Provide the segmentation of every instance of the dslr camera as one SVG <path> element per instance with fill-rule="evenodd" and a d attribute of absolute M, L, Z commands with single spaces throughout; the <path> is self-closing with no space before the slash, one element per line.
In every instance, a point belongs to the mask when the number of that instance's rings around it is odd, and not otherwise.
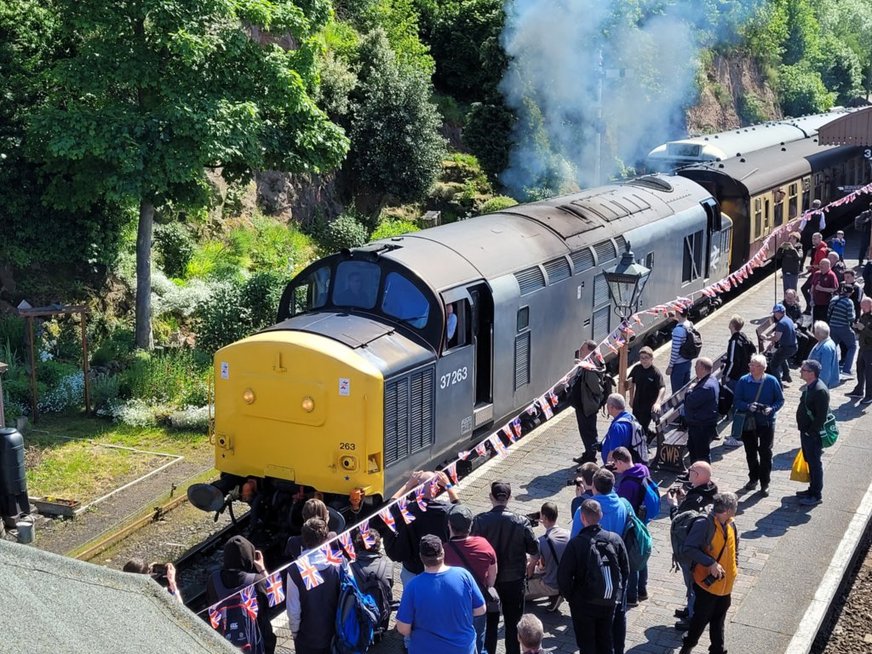
<path fill-rule="evenodd" d="M 541 512 L 537 511 L 532 513 L 526 514 L 526 516 L 530 522 L 532 527 L 537 527 L 541 519 Z"/>

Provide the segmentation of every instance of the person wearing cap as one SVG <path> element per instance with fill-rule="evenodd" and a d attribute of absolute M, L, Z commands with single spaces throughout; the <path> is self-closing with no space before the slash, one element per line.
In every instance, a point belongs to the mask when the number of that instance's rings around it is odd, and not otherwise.
<path fill-rule="evenodd" d="M 670 358 L 666 373 L 670 378 L 671 390 L 673 394 L 685 386 L 690 382 L 691 368 L 692 361 L 681 356 L 680 351 L 682 345 L 689 336 L 688 329 L 694 326 L 687 317 L 688 313 L 688 308 L 679 308 L 675 315 L 677 322 L 672 332 L 672 341 Z"/>
<path fill-rule="evenodd" d="M 769 366 L 771 373 L 784 384 L 790 384 L 792 380 L 788 361 L 796 354 L 798 347 L 795 326 L 792 320 L 786 316 L 786 310 L 784 304 L 778 303 L 773 306 L 772 315 L 775 326 L 765 348 L 764 352 L 772 352 L 771 360 Z"/>
<path fill-rule="evenodd" d="M 470 535 L 473 518 L 472 511 L 461 503 L 452 507 L 448 516 L 450 537 L 445 546 L 445 563 L 450 566 L 461 567 L 470 572 L 486 599 L 488 598 L 496 580 L 498 567 L 496 553 L 488 541 L 482 537 Z M 474 625 L 476 632 L 476 653 L 480 654 L 484 649 L 484 638 L 487 618 L 483 615 L 474 618 Z"/>
<path fill-rule="evenodd" d="M 803 249 L 799 242 L 799 236 L 796 232 L 792 232 L 789 236 L 787 241 L 781 244 L 776 254 L 776 262 L 781 266 L 783 288 L 785 292 L 789 289 L 796 290 L 803 257 Z"/>
<path fill-rule="evenodd" d="M 571 532 L 557 525 L 558 517 L 558 506 L 552 502 L 545 502 L 540 509 L 540 521 L 545 530 L 545 534 L 539 537 L 539 555 L 530 557 L 527 569 L 527 577 L 528 581 L 526 599 L 530 600 L 548 597 L 551 601 L 547 610 L 554 613 L 562 601 L 557 585 L 557 570 Z"/>
<path fill-rule="evenodd" d="M 826 228 L 826 221 L 825 214 L 821 209 L 821 201 L 817 199 L 812 202 L 811 208 L 802 217 L 798 226 L 798 231 L 803 251 L 802 263 L 804 264 L 805 256 L 812 250 L 814 234 L 818 232 L 823 232 Z"/>
<path fill-rule="evenodd" d="M 476 634 L 473 621 L 475 617 L 484 615 L 486 611 L 485 600 L 474 578 L 466 569 L 446 566 L 444 560 L 445 555 L 442 542 L 437 536 L 431 534 L 421 537 L 419 545 L 419 555 L 424 567 L 423 573 L 418 575 L 405 586 L 396 617 L 396 626 L 399 633 L 408 638 L 408 654 L 476 654 Z"/>
<path fill-rule="evenodd" d="M 840 363 L 841 367 L 840 378 L 844 380 L 852 378 L 851 371 L 857 347 L 856 338 L 851 326 L 856 321 L 856 316 L 851 296 L 852 289 L 846 285 L 842 284 L 837 295 L 831 302 L 828 309 L 827 323 L 829 324 L 831 337 L 841 351 L 841 358 Z"/>
<path fill-rule="evenodd" d="M 493 508 L 489 511 L 478 514 L 473 521 L 472 534 L 485 538 L 492 546 L 497 556 L 498 568 L 496 581 L 494 586 L 499 596 L 505 625 L 505 645 L 507 654 L 519 654 L 520 649 L 517 637 L 517 624 L 524 612 L 527 560 L 527 556 L 539 556 L 539 546 L 529 520 L 526 516 L 516 514 L 508 509 L 508 503 L 511 497 L 511 485 L 504 481 L 495 481 L 491 484 L 490 497 Z M 500 613 L 488 613 L 485 643 L 486 652 L 496 652 Z"/>

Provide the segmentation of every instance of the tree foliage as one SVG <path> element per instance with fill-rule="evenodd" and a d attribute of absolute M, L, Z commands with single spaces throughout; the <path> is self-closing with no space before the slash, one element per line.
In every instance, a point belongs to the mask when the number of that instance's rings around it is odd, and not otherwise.
<path fill-rule="evenodd" d="M 779 73 L 779 93 L 782 109 L 786 115 L 798 116 L 826 111 L 834 106 L 835 94 L 829 92 L 823 82 L 819 73 L 804 63 L 782 67 Z"/>

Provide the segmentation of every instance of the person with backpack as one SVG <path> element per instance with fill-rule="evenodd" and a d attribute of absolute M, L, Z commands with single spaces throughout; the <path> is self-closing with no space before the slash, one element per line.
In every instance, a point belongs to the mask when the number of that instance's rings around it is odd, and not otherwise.
<path fill-rule="evenodd" d="M 592 462 L 587 462 L 578 467 L 576 471 L 575 484 L 575 497 L 572 499 L 570 507 L 570 516 L 574 516 L 584 500 L 593 498 L 593 478 L 595 474 L 600 468 L 599 464 Z"/>
<path fill-rule="evenodd" d="M 296 654 L 330 654 L 336 631 L 336 620 L 340 599 L 340 589 L 341 575 L 338 567 L 329 562 L 320 548 L 329 538 L 329 528 L 327 522 L 317 517 L 307 519 L 301 530 L 303 549 L 308 552 L 309 565 L 313 566 L 323 581 L 317 585 L 308 589 L 297 565 L 291 565 L 288 570 L 286 597 L 286 611 Z"/>
<path fill-rule="evenodd" d="M 597 417 L 605 396 L 605 366 L 589 355 L 599 347 L 595 341 L 589 340 L 582 344 L 577 354 L 578 359 L 584 361 L 584 365 L 580 366 L 570 391 L 570 401 L 575 411 L 578 429 L 584 449 L 580 456 L 573 458 L 574 463 L 582 464 L 596 459 L 596 445 L 598 441 L 597 422 Z"/>
<path fill-rule="evenodd" d="M 547 597 L 551 600 L 547 608 L 547 612 L 555 612 L 562 602 L 557 583 L 557 571 L 567 543 L 570 537 L 570 532 L 557 524 L 558 518 L 558 506 L 553 502 L 545 502 L 540 509 L 540 521 L 545 530 L 545 534 L 539 537 L 539 556 L 530 556 L 527 571 L 527 590 L 525 599 L 529 600 Z"/>
<path fill-rule="evenodd" d="M 359 530 L 355 530 L 353 538 L 353 544 L 356 556 L 356 560 L 349 565 L 362 592 L 372 597 L 378 609 L 378 620 L 374 630 L 374 642 L 379 642 L 388 628 L 393 600 L 393 566 L 387 557 L 381 555 L 381 536 L 374 530 L 370 530 L 368 538 L 364 539 L 363 535 Z"/>
<path fill-rule="evenodd" d="M 461 504 L 453 506 L 449 514 L 448 519 L 450 538 L 445 544 L 445 565 L 464 568 L 472 575 L 484 597 L 488 606 L 488 612 L 493 611 L 499 612 L 499 602 L 492 599 L 498 569 L 496 552 L 485 538 L 470 535 L 470 530 L 474 519 L 469 508 Z M 474 625 L 476 633 L 476 653 L 480 654 L 484 649 L 484 642 L 486 627 L 486 615 L 474 617 Z"/>
<path fill-rule="evenodd" d="M 724 631 L 726 615 L 731 603 L 731 593 L 738 575 L 739 536 L 734 521 L 738 506 L 738 497 L 732 493 L 720 493 L 715 496 L 711 513 L 704 519 L 698 520 L 693 524 L 684 546 L 684 551 L 692 561 L 695 594 L 693 616 L 690 620 L 690 627 L 684 637 L 680 654 L 691 654 L 707 625 L 710 636 L 709 654 L 726 654 Z"/>
<path fill-rule="evenodd" d="M 670 377 L 670 383 L 673 395 L 690 382 L 691 370 L 691 363 L 701 352 L 701 336 L 688 318 L 689 309 L 684 307 L 677 310 L 675 315 L 677 322 L 672 332 L 672 342 L 670 360 L 666 372 Z"/>
<path fill-rule="evenodd" d="M 618 447 L 625 447 L 633 453 L 633 459 L 648 464 L 648 454 L 647 437 L 641 425 L 627 409 L 624 397 L 618 393 L 614 393 L 608 396 L 606 403 L 606 410 L 612 421 L 602 443 L 601 448 L 602 459 L 604 464 L 609 463 L 609 452 Z"/>
<path fill-rule="evenodd" d="M 717 423 L 719 419 L 718 402 L 720 390 L 718 381 L 712 376 L 713 362 L 704 356 L 696 359 L 695 370 L 697 381 L 685 396 L 682 412 L 687 424 L 688 444 L 688 451 L 691 463 L 702 460 L 710 463 L 710 443 L 717 435 Z"/>
<path fill-rule="evenodd" d="M 224 548 L 222 567 L 208 578 L 206 590 L 207 602 L 211 605 L 219 604 L 217 608 L 222 614 L 220 628 L 225 638 L 238 647 L 248 646 L 250 654 L 271 654 L 275 651 L 276 639 L 268 614 L 268 602 L 265 583 L 266 573 L 262 555 L 246 538 L 237 535 L 230 538 Z M 244 606 L 239 591 L 253 585 L 257 609 L 254 614 Z"/>
<path fill-rule="evenodd" d="M 673 556 L 673 570 L 681 569 L 686 591 L 686 607 L 675 611 L 675 617 L 680 619 L 675 626 L 678 631 L 686 631 L 689 627 L 689 618 L 692 614 L 693 606 L 693 580 L 690 563 L 683 555 L 683 547 L 690 528 L 695 520 L 708 512 L 718 491 L 717 485 L 711 480 L 712 472 L 711 465 L 703 461 L 699 461 L 692 464 L 687 470 L 688 481 L 670 488 L 666 495 L 666 500 L 670 507 L 670 533 Z"/>
<path fill-rule="evenodd" d="M 748 372 L 748 364 L 752 355 L 756 353 L 756 348 L 742 330 L 745 323 L 744 318 L 735 313 L 731 318 L 729 323 L 730 337 L 727 344 L 727 350 L 722 360 L 723 367 L 721 376 L 721 380 L 732 392 L 741 377 Z"/>
<path fill-rule="evenodd" d="M 780 266 L 782 273 L 782 280 L 783 288 L 785 292 L 789 289 L 797 290 L 798 278 L 802 270 L 803 249 L 799 242 L 799 236 L 795 231 L 789 234 L 788 240 L 781 244 L 776 253 L 776 263 Z"/>
<path fill-rule="evenodd" d="M 425 571 L 411 580 L 404 590 L 396 617 L 396 626 L 399 633 L 408 638 L 408 654 L 476 654 L 476 634 L 473 623 L 474 617 L 484 615 L 487 610 L 485 600 L 475 580 L 465 568 L 445 566 L 444 560 L 445 554 L 441 540 L 437 536 L 430 534 L 420 538 L 419 553 Z"/>
<path fill-rule="evenodd" d="M 629 564 L 626 550 L 621 536 L 602 527 L 601 522 L 603 512 L 598 500 L 586 500 L 579 510 L 582 529 L 569 541 L 558 569 L 558 588 L 569 604 L 577 646 L 581 654 L 611 654 L 614 650 L 614 621 L 617 608 L 623 601 L 625 584 L 629 574 Z"/>
<path fill-rule="evenodd" d="M 618 496 L 627 500 L 637 516 L 646 524 L 659 513 L 660 496 L 652 479 L 648 467 L 640 463 L 634 463 L 630 451 L 621 447 L 611 451 L 611 457 L 614 463 L 616 472 L 620 475 L 616 490 Z M 638 570 L 631 570 L 627 586 L 627 606 L 632 607 L 638 606 L 639 601 L 648 600 L 647 586 L 648 576 L 647 563 Z"/>
<path fill-rule="evenodd" d="M 539 546 L 528 518 L 510 511 L 507 505 L 511 497 L 511 484 L 503 481 L 493 481 L 490 488 L 490 498 L 493 508 L 489 511 L 478 514 L 473 521 L 472 534 L 487 539 L 496 553 L 498 565 L 495 587 L 501 603 L 501 612 L 504 619 L 505 645 L 507 654 L 519 654 L 516 625 L 524 611 L 527 556 L 539 555 Z M 486 629 L 485 648 L 488 652 L 496 652 L 500 612 L 488 612 Z"/>
<path fill-rule="evenodd" d="M 661 405 L 665 397 L 665 378 L 658 368 L 653 364 L 653 351 L 650 347 L 644 346 L 639 350 L 639 362 L 630 372 L 628 376 L 628 398 L 633 414 L 645 431 L 646 435 L 650 440 L 653 434 L 650 429 L 652 417 L 660 414 Z"/>
<path fill-rule="evenodd" d="M 749 473 L 749 480 L 744 489 L 755 490 L 759 482 L 762 496 L 768 496 L 772 464 L 772 451 L 774 436 L 774 427 L 777 414 L 784 404 L 782 388 L 775 377 L 766 373 L 766 360 L 764 355 L 753 355 L 750 364 L 750 372 L 739 381 L 735 395 L 736 421 L 742 421 L 742 441 L 744 446 Z"/>
<path fill-rule="evenodd" d="M 841 357 L 840 366 L 841 364 L 840 380 L 846 380 L 854 377 L 851 373 L 857 348 L 857 341 L 851 326 L 855 321 L 857 316 L 850 296 L 853 289 L 842 283 L 837 294 L 829 305 L 827 321 L 830 327 L 831 337 L 840 349 Z"/>

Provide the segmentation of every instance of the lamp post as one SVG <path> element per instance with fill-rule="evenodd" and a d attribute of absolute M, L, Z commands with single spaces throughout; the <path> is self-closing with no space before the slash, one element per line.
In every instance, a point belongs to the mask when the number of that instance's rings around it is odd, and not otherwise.
<path fill-rule="evenodd" d="M 620 261 L 613 270 L 603 272 L 614 307 L 615 312 L 621 320 L 622 324 L 626 323 L 637 309 L 642 293 L 652 270 L 634 261 L 634 254 L 630 249 L 630 243 L 628 241 L 625 250 Z M 619 350 L 619 376 L 618 391 L 625 396 L 627 392 L 627 375 L 629 339 L 625 339 Z"/>

